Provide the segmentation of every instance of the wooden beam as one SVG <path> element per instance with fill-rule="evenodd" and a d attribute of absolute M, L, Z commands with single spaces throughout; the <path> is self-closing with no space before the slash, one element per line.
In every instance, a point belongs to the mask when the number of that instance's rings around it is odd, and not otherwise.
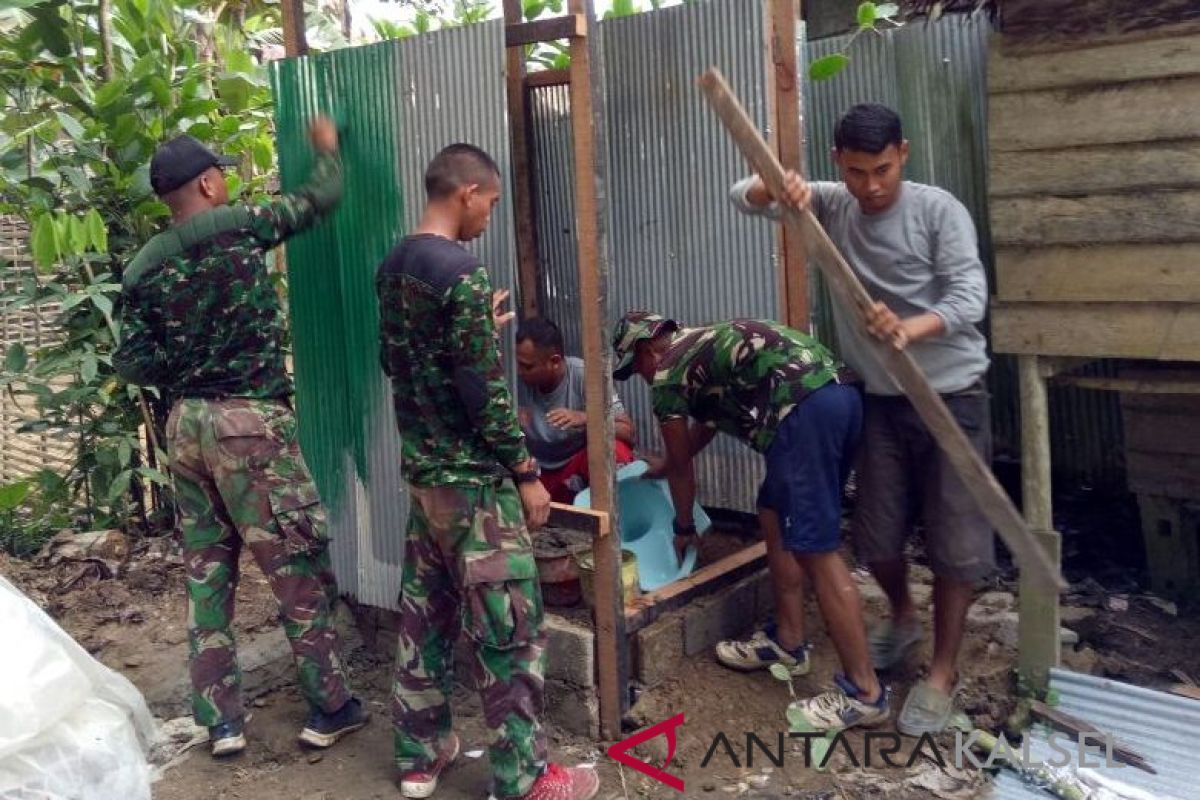
<path fill-rule="evenodd" d="M 527 73 L 525 79 L 525 86 L 530 89 L 548 86 L 569 85 L 570 81 L 570 71 L 567 69 L 554 69 Z"/>
<path fill-rule="evenodd" d="M 1173 24 L 1200 21 L 1200 7 L 1193 0 L 1046 0 L 1001 0 L 1001 28 L 1006 35 L 1037 40 L 1052 40 L 1059 48 L 1088 43 L 1095 38 L 1123 40 L 1142 34 L 1152 37 L 1158 31 Z"/>
<path fill-rule="evenodd" d="M 1021 456 L 1023 508 L 1028 525 L 1048 557 L 1057 568 L 1061 568 L 1061 537 L 1053 530 L 1049 414 L 1045 379 L 1040 375 L 1037 356 L 1020 356 L 1019 361 L 1021 423 Z M 1032 688 L 1043 690 L 1049 685 L 1049 670 L 1060 664 L 1060 608 L 1057 593 L 1047 589 L 1022 569 L 1019 583 L 1018 668 L 1021 675 Z"/>
<path fill-rule="evenodd" d="M 523 46 L 509 46 L 506 52 L 506 89 L 509 118 L 512 176 L 514 191 L 514 220 L 516 227 L 518 297 L 522 318 L 527 319 L 537 315 L 539 292 L 538 257 L 533 192 L 533 175 L 532 142 L 530 134 L 530 121 L 525 88 L 525 54 Z M 521 0 L 503 0 L 504 21 L 511 26 L 522 21 L 523 7 Z"/>
<path fill-rule="evenodd" d="M 605 512 L 555 502 L 551 504 L 549 524 L 553 526 L 575 530 L 586 531 L 595 539 L 603 538 L 611 535 L 611 521 L 609 515 Z"/>
<path fill-rule="evenodd" d="M 1031 534 L 1024 521 L 988 467 L 979 456 L 941 398 L 934 390 L 909 353 L 869 337 L 873 354 L 902 389 L 960 477 L 982 512 L 997 530 L 1023 572 L 1029 573 L 1030 580 L 1047 591 L 1063 590 L 1065 584 L 1058 569 Z M 700 79 L 700 83 L 713 107 L 755 170 L 777 196 L 782 190 L 784 171 L 717 69 L 711 68 Z M 846 312 L 856 315 L 865 328 L 863 313 L 874 304 L 865 289 L 810 210 L 801 213 L 785 206 L 784 224 L 803 228 L 834 296 Z"/>
<path fill-rule="evenodd" d="M 282 23 L 285 53 L 286 57 L 297 57 L 307 55 L 308 49 L 306 39 L 306 30 L 303 0 L 281 0 Z"/>
<path fill-rule="evenodd" d="M 766 545 L 761 542 L 743 549 L 696 571 L 688 577 L 671 583 L 657 590 L 644 594 L 627 604 L 625 608 L 626 633 L 632 633 L 645 627 L 663 615 L 684 605 L 698 595 L 716 590 L 757 572 L 766 567 Z"/>
<path fill-rule="evenodd" d="M 993 304 L 991 315 L 992 343 L 996 353 L 1192 361 L 1200 360 L 1200 307 L 1195 304 L 1145 303 L 1032 303 L 1005 302 Z"/>
<path fill-rule="evenodd" d="M 1041 194 L 1078 195 L 1100 193 L 1126 193 L 1149 190 L 1177 190 L 1194 188 L 1200 184 L 1200 138 L 1190 140 L 1089 146 L 1030 151 L 998 151 L 989 158 L 988 195 L 993 198 Z"/>
<path fill-rule="evenodd" d="M 592 508 L 608 514 L 615 529 L 619 531 L 616 503 L 612 367 L 607 296 L 607 242 L 600 218 L 606 179 L 604 94 L 600 80 L 604 70 L 602 54 L 594 37 L 571 38 L 570 94 L 575 181 L 575 205 L 581 315 L 584 360 L 588 367 L 585 378 L 585 400 L 587 412 L 587 444 Z M 628 703 L 629 660 L 620 570 L 621 554 L 619 534 L 598 540 L 594 549 L 596 573 L 595 614 L 602 736 L 613 741 L 621 736 L 621 720 Z M 569 14 L 593 19 L 591 0 L 569 0 Z"/>
<path fill-rule="evenodd" d="M 505 44 L 510 48 L 565 39 L 583 38 L 587 36 L 587 17 L 581 14 L 571 13 L 563 16 L 553 17 L 526 22 L 507 23 L 505 27 Z"/>
<path fill-rule="evenodd" d="M 1190 380 L 1163 380 L 1148 378 L 1063 375 L 1054 377 L 1054 383 L 1092 390 L 1113 391 L 1127 393 L 1161 395 L 1200 395 L 1200 379 Z"/>
<path fill-rule="evenodd" d="M 1154 301 L 1178 303 L 1199 303 L 1200 297 L 1200 243 L 1066 245 L 1048 246 L 1005 246 L 996 248 L 997 299 L 1004 301 L 1085 302 L 1127 301 Z"/>
<path fill-rule="evenodd" d="M 988 51 L 988 92 L 993 93 L 1026 91 L 1042 89 L 1075 87 L 1177 77 L 1200 74 L 1200 37 L 1193 36 L 1165 38 L 1105 45 L 1081 49 L 1034 53 L 1028 53 L 1004 46 L 1003 37 L 994 36 Z"/>
<path fill-rule="evenodd" d="M 785 169 L 803 173 L 803 131 L 801 123 L 801 101 L 796 52 L 797 20 L 800 14 L 800 0 L 767 0 L 771 65 L 772 109 L 774 140 L 777 157 Z M 807 266 L 807 249 L 800 230 L 794 227 L 782 226 L 779 233 L 783 318 L 788 326 L 807 332 L 810 324 L 810 305 Z"/>
<path fill-rule="evenodd" d="M 1184 191 L 1160 191 L 1131 194 L 1097 194 L 1080 197 L 1039 196 L 995 199 L 990 204 L 993 238 L 997 245 L 1034 246 L 1059 245 L 1084 245 L 1110 243 L 1164 243 L 1200 241 L 1200 190 Z"/>
<path fill-rule="evenodd" d="M 1092 89 L 1066 89 L 992 95 L 989 99 L 989 141 L 991 152 L 1061 148 L 1077 146 L 1188 139 L 1200 135 L 1200 121 L 1195 109 L 1200 107 L 1200 76 L 1170 80 L 1139 82 Z"/>

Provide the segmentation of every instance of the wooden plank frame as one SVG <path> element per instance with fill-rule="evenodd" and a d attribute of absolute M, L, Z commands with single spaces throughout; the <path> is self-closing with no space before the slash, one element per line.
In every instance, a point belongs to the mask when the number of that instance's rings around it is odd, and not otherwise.
<path fill-rule="evenodd" d="M 664 614 L 679 608 L 698 596 L 733 583 L 766 567 L 767 562 L 766 545 L 760 541 L 696 571 L 688 577 L 674 582 L 637 598 L 625 606 L 625 621 L 627 633 L 633 633 L 652 623 Z"/>
<path fill-rule="evenodd" d="M 601 221 L 607 177 L 602 54 L 595 37 L 577 36 L 570 39 L 570 105 L 575 173 L 575 211 L 584 360 L 589 368 L 585 377 L 588 454 L 592 507 L 608 516 L 614 529 L 619 530 L 616 503 L 616 476 L 613 442 L 615 435 L 613 408 L 612 351 L 609 342 L 607 290 L 608 263 L 607 240 Z M 595 616 L 601 735 L 610 740 L 621 738 L 621 721 L 628 705 L 629 655 L 620 571 L 621 555 L 620 535 L 595 538 Z M 591 0 L 569 0 L 568 13 L 589 23 L 595 18 Z"/>
<path fill-rule="evenodd" d="M 587 19 L 583 14 L 573 13 L 567 15 L 526 22 L 509 22 L 506 15 L 505 38 L 506 47 L 512 48 L 531 44 L 586 37 L 588 28 Z"/>
<path fill-rule="evenodd" d="M 527 101 L 524 48 L 520 46 L 508 46 L 506 50 L 506 87 L 510 133 L 510 143 L 514 189 L 514 208 L 517 254 L 517 276 L 521 318 L 530 318 L 538 314 L 538 260 L 533 192 L 533 165 L 529 115 Z M 521 22 L 523 13 L 522 0 L 503 0 L 503 11 L 506 25 L 515 25 Z"/>

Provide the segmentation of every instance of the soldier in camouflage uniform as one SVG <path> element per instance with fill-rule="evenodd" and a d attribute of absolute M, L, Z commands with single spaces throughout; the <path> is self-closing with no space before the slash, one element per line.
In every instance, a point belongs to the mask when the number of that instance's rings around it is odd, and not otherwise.
<path fill-rule="evenodd" d="M 122 298 L 122 342 L 113 365 L 129 383 L 156 387 L 174 402 L 165 431 L 187 572 L 189 637 L 194 719 L 209 728 L 213 755 L 228 755 L 245 749 L 244 710 L 231 625 L 242 545 L 248 546 L 275 593 L 311 713 L 299 740 L 314 747 L 327 747 L 367 722 L 366 712 L 350 692 L 341 661 L 341 644 L 332 619 L 337 592 L 330 566 L 325 515 L 299 447 L 284 356 L 285 319 L 265 261 L 268 249 L 316 223 L 338 203 L 342 185 L 336 130 L 328 120 L 317 120 L 312 127 L 317 159 L 310 181 L 301 191 L 258 206 L 229 205 L 222 167 L 237 162 L 216 156 L 192 137 L 181 136 L 160 147 L 151 164 L 152 187 L 173 212 L 173 225 L 149 241 L 124 271 Z"/>
<path fill-rule="evenodd" d="M 772 573 L 788 575 L 799 569 L 812 580 L 826 625 L 846 673 L 835 676 L 836 690 L 802 701 L 796 708 L 814 731 L 884 723 L 889 715 L 888 692 L 879 681 L 870 660 L 858 590 L 840 554 L 841 496 L 861 431 L 862 403 L 856 380 L 821 343 L 807 335 L 772 322 L 741 319 L 683 331 L 674 320 L 636 310 L 619 321 L 613 342 L 617 358 L 615 377 L 623 381 L 636 371 L 650 385 L 653 411 L 659 422 L 667 456 L 646 474 L 668 479 L 676 514 L 676 549 L 681 555 L 696 533 L 692 513 L 696 491 L 692 460 L 720 431 L 741 440 L 765 456 L 767 469 L 757 503 Z M 806 642 L 781 643 L 779 633 L 770 626 L 747 642 L 721 642 L 716 657 L 727 666 L 747 670 L 779 663 L 798 675 L 809 670 Z M 801 575 L 786 590 L 803 592 Z"/>
<path fill-rule="evenodd" d="M 459 244 L 481 236 L 500 197 L 500 176 L 494 161 L 480 149 L 461 143 L 444 149 L 428 166 L 425 178 L 427 203 L 420 225 L 380 265 L 376 280 L 381 320 L 381 361 L 393 387 L 395 411 L 402 441 L 403 471 L 411 492 L 401 595 L 401 623 L 393 695 L 394 748 L 402 795 L 413 799 L 431 796 L 442 773 L 459 755 L 460 741 L 452 731 L 451 698 L 455 641 L 464 628 L 474 648 L 473 674 L 493 740 L 489 748 L 494 796 L 505 798 L 584 800 L 596 794 L 600 785 L 593 769 L 546 764 L 546 739 L 540 723 L 544 705 L 545 641 L 542 600 L 529 530 L 546 522 L 550 498 L 540 481 L 536 462 L 529 456 L 502 368 L 498 342 L 499 304 L 482 263 Z"/>

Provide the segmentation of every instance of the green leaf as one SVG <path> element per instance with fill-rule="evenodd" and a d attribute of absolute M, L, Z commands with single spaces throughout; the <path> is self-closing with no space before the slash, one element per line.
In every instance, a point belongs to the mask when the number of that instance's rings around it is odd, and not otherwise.
<path fill-rule="evenodd" d="M 148 88 L 156 103 L 162 107 L 167 108 L 173 105 L 173 100 L 170 87 L 166 80 L 162 76 L 155 75 L 148 79 Z"/>
<path fill-rule="evenodd" d="M 788 668 L 779 663 L 771 664 L 769 671 L 772 676 L 778 680 L 785 682 L 790 683 L 792 677 Z"/>
<path fill-rule="evenodd" d="M 849 57 L 842 53 L 835 53 L 812 61 L 809 66 L 809 75 L 811 79 L 817 81 L 830 79 L 842 71 L 850 62 Z"/>
<path fill-rule="evenodd" d="M 29 26 L 31 30 L 35 31 L 45 48 L 58 57 L 63 58 L 72 55 L 70 40 L 68 36 L 66 21 L 59 11 L 58 4 L 46 4 L 41 6 L 33 7 L 27 12 L 35 19 Z"/>
<path fill-rule="evenodd" d="M 50 269 L 57 263 L 59 256 L 59 248 L 58 233 L 53 216 L 49 214 L 44 214 L 35 222 L 31 241 L 32 253 L 37 266 L 44 271 Z"/>
<path fill-rule="evenodd" d="M 94 353 L 85 353 L 81 360 L 80 367 L 80 374 L 81 378 L 84 383 L 90 383 L 95 380 L 98 372 L 98 361 Z"/>
<path fill-rule="evenodd" d="M 91 208 L 84 217 L 84 223 L 87 239 L 91 249 L 98 253 L 108 253 L 107 228 L 102 217 L 96 209 Z"/>
<path fill-rule="evenodd" d="M 251 146 L 251 151 L 254 165 L 261 171 L 265 172 L 270 170 L 273 162 L 273 152 L 270 140 L 266 137 L 260 137 L 255 139 Z"/>
<path fill-rule="evenodd" d="M 811 747 L 812 762 L 817 770 L 823 772 L 828 768 L 828 762 L 833 740 L 827 736 L 826 737 L 810 739 Z"/>
<path fill-rule="evenodd" d="M 82 124 L 73 117 L 60 111 L 55 113 L 58 120 L 64 131 L 75 140 L 83 139 L 85 135 L 85 130 Z"/>
<path fill-rule="evenodd" d="M 546 9 L 546 4 L 540 0 L 526 0 L 523 5 L 524 16 L 526 20 L 536 20 Z"/>
<path fill-rule="evenodd" d="M 88 231 L 83 220 L 73 215 L 67 215 L 61 218 L 65 234 L 64 238 L 68 245 L 70 254 L 81 255 L 88 249 L 89 241 Z"/>
<path fill-rule="evenodd" d="M 128 466 L 132 457 L 132 447 L 128 439 L 119 442 L 117 452 L 119 465 L 123 468 Z"/>
<path fill-rule="evenodd" d="M 28 353 L 25 347 L 22 343 L 16 343 L 9 346 L 5 352 L 4 363 L 4 370 L 10 373 L 20 373 L 24 371 L 28 365 Z"/>
<path fill-rule="evenodd" d="M 96 105 L 101 108 L 111 105 L 124 97 L 128 88 L 128 83 L 123 80 L 111 80 L 99 88 L 95 94 Z"/>
<path fill-rule="evenodd" d="M 102 313 L 106 319 L 111 319 L 113 311 L 113 301 L 107 296 L 103 294 L 98 293 L 90 295 L 94 304 Z"/>
<path fill-rule="evenodd" d="M 171 485 L 171 479 L 169 475 L 159 470 L 148 467 L 139 467 L 136 472 L 149 480 L 157 484 L 167 486 Z"/>
<path fill-rule="evenodd" d="M 29 494 L 31 489 L 31 484 L 27 481 L 24 480 L 1 486 L 0 487 L 0 511 L 7 512 L 13 511 L 21 505 Z"/>
<path fill-rule="evenodd" d="M 873 2 L 861 2 L 857 9 L 856 16 L 858 24 L 863 28 L 873 28 L 878 15 L 876 4 Z"/>
<path fill-rule="evenodd" d="M 110 504 L 115 503 L 128 491 L 131 483 L 132 471 L 127 468 L 118 473 L 110 485 L 108 492 L 108 501 Z"/>

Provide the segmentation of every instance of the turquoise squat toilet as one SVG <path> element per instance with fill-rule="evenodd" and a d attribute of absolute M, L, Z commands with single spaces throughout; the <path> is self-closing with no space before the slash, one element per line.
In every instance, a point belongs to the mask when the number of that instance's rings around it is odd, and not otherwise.
<path fill-rule="evenodd" d="M 673 543 L 673 529 L 674 509 L 667 482 L 663 480 L 644 480 L 640 476 L 649 468 L 645 461 L 635 461 L 621 468 L 617 473 L 618 494 L 617 499 L 622 548 L 633 552 L 636 557 L 640 588 L 645 593 L 687 576 L 695 569 L 697 554 L 695 546 L 689 547 L 681 565 L 676 558 Z M 698 532 L 703 536 L 711 526 L 711 521 L 697 502 L 693 510 L 694 521 Z M 573 505 L 590 508 L 590 490 L 584 490 L 575 497 Z"/>

